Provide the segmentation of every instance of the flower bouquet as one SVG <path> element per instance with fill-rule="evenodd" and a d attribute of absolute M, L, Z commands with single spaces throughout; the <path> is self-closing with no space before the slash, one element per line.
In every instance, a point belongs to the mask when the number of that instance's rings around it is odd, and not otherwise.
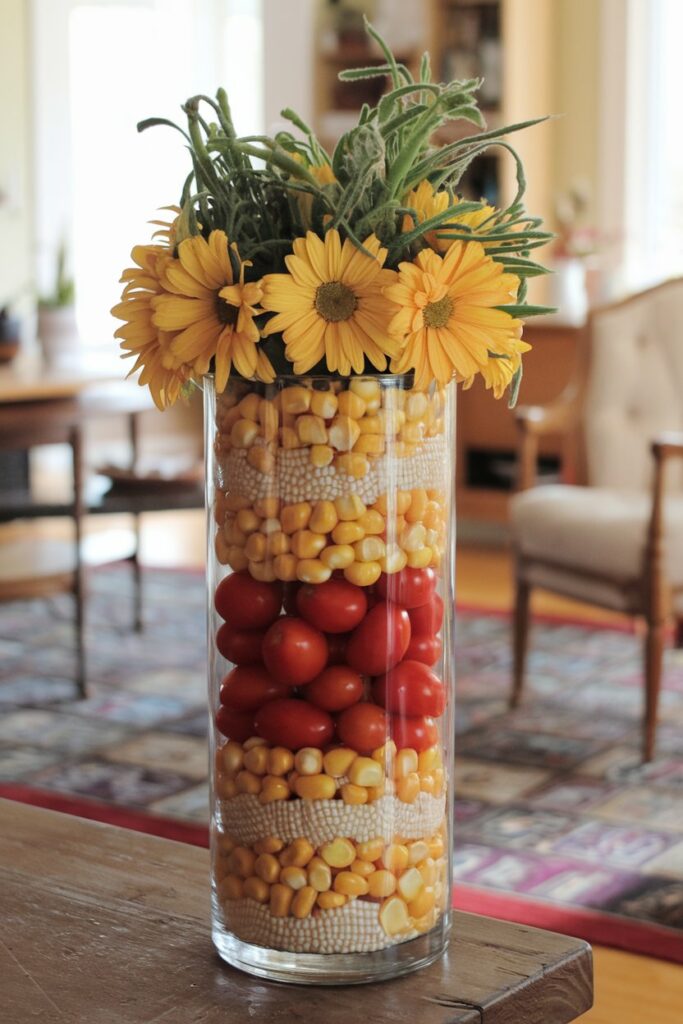
<path fill-rule="evenodd" d="M 212 723 L 212 878 L 214 942 L 223 959 L 256 974 L 280 980 L 316 983 L 359 982 L 393 976 L 428 963 L 446 948 L 450 924 L 453 697 L 453 483 L 456 381 L 468 388 L 479 374 L 496 397 L 517 394 L 526 344 L 521 338 L 523 318 L 543 310 L 525 303 L 526 279 L 544 271 L 529 255 L 549 239 L 523 207 L 523 167 L 505 136 L 534 122 L 487 132 L 476 104 L 477 80 L 434 84 L 426 54 L 416 81 L 368 24 L 387 61 L 381 66 L 342 72 L 342 79 L 383 76 L 391 86 L 375 107 L 362 107 L 358 122 L 329 155 L 293 110 L 282 111 L 293 130 L 268 136 L 236 137 L 225 92 L 192 98 L 183 106 L 191 167 L 171 223 L 160 223 L 155 244 L 134 247 L 117 316 L 122 349 L 162 410 L 194 383 L 204 388 L 210 542 L 209 686 Z M 468 164 L 491 145 L 502 146 L 517 164 L 517 194 L 505 210 L 459 197 L 456 186 Z M 438 128 L 460 118 L 473 123 L 476 133 L 439 147 L 430 142 Z M 150 118 L 141 129 L 169 122 Z"/>

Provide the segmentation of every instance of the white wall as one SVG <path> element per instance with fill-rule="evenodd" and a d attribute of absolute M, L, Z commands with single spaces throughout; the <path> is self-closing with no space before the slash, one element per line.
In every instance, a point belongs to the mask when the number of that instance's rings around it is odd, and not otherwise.
<path fill-rule="evenodd" d="M 292 107 L 309 125 L 314 117 L 314 43 L 317 13 L 316 0 L 263 0 L 264 64 L 264 123 L 267 134 L 285 126 L 279 112 L 285 107 Z"/>

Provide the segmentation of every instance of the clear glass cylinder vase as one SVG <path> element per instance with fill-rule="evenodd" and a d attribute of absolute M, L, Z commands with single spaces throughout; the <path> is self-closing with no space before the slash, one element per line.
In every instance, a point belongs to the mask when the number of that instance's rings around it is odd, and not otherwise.
<path fill-rule="evenodd" d="M 219 396 L 207 377 L 205 405 L 209 531 L 209 693 L 211 720 L 212 806 L 211 830 L 213 940 L 221 957 L 236 967 L 273 980 L 317 984 L 361 983 L 397 976 L 432 962 L 446 947 L 450 927 L 452 822 L 455 388 L 415 390 L 410 374 L 345 378 L 280 376 L 271 386 L 234 378 Z"/>

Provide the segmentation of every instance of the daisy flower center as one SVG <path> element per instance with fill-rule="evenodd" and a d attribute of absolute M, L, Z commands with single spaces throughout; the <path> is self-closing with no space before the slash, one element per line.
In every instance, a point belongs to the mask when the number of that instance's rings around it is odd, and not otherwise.
<path fill-rule="evenodd" d="M 237 322 L 239 311 L 239 307 L 233 305 L 225 301 L 224 299 L 217 295 L 215 303 L 215 308 L 217 317 L 220 323 L 225 326 L 235 326 Z"/>
<path fill-rule="evenodd" d="M 423 312 L 424 322 L 427 327 L 436 328 L 446 327 L 453 310 L 453 300 L 447 295 L 437 301 L 428 303 L 424 308 Z"/>
<path fill-rule="evenodd" d="M 349 319 L 357 307 L 357 300 L 355 295 L 349 287 L 338 281 L 321 284 L 317 289 L 315 297 L 315 308 L 322 317 L 329 322 L 339 322 Z"/>

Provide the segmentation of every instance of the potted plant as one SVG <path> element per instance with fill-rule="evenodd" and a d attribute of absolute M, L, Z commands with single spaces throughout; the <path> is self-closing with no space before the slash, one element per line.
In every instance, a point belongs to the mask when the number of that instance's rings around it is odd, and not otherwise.
<path fill-rule="evenodd" d="M 68 274 L 66 245 L 63 241 L 59 246 L 57 254 L 55 282 L 52 292 L 39 298 L 38 309 L 37 333 L 40 341 L 44 359 L 48 362 L 59 362 L 73 355 L 78 346 L 78 335 L 75 314 L 75 290 L 73 278 Z"/>

